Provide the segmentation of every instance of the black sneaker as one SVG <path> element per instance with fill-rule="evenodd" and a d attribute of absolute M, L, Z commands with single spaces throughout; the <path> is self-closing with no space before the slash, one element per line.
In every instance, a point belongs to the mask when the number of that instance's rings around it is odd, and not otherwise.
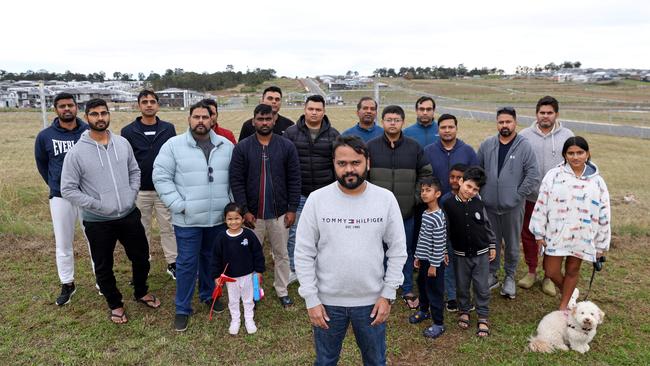
<path fill-rule="evenodd" d="M 61 306 L 68 304 L 70 302 L 71 298 L 76 291 L 76 288 L 73 282 L 71 283 L 62 285 L 61 292 L 57 299 L 56 300 L 56 305 Z"/>
<path fill-rule="evenodd" d="M 168 264 L 167 271 L 166 271 L 172 278 L 172 279 L 176 280 L 176 264 L 175 262 L 173 263 Z"/>
<path fill-rule="evenodd" d="M 455 299 L 453 300 L 449 300 L 446 305 L 446 310 L 449 312 L 457 312 L 458 310 L 458 305 L 456 300 Z"/>
<path fill-rule="evenodd" d="M 279 297 L 279 300 L 283 307 L 286 308 L 291 307 L 294 303 L 290 297 L 288 296 L 282 296 L 284 297 Z"/>
<path fill-rule="evenodd" d="M 214 308 L 212 308 L 212 301 L 210 300 L 203 302 L 206 304 L 208 312 L 212 309 L 215 313 L 220 313 L 224 312 L 225 308 L 225 306 L 223 302 L 219 299 L 217 299 L 214 304 Z"/>
<path fill-rule="evenodd" d="M 176 314 L 174 322 L 174 326 L 176 331 L 179 332 L 183 332 L 187 329 L 188 325 L 189 317 L 188 315 L 180 314 Z"/>

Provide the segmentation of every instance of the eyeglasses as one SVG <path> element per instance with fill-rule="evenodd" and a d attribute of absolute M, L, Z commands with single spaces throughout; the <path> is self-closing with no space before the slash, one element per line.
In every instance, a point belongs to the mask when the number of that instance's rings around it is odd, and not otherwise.
<path fill-rule="evenodd" d="M 103 111 L 101 112 L 91 112 L 86 114 L 90 117 L 96 118 L 100 116 L 103 117 L 107 117 L 111 113 L 107 111 Z"/>
<path fill-rule="evenodd" d="M 214 180 L 213 175 L 212 176 L 213 172 L 213 168 L 212 167 L 208 167 L 208 180 L 211 184 Z"/>
<path fill-rule="evenodd" d="M 383 121 L 386 123 L 399 123 L 403 122 L 403 119 L 399 118 L 394 118 L 396 119 L 384 119 Z"/>

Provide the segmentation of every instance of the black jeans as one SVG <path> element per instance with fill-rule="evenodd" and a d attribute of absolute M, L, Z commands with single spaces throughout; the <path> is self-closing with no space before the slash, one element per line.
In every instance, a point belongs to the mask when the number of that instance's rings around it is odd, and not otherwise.
<path fill-rule="evenodd" d="M 116 285 L 116 280 L 113 272 L 114 250 L 118 239 L 123 246 L 127 256 L 132 264 L 132 276 L 135 298 L 144 297 L 148 292 L 147 279 L 150 268 L 149 257 L 149 248 L 144 228 L 141 223 L 141 213 L 136 207 L 130 214 L 120 219 L 101 222 L 92 222 L 84 221 L 85 232 L 90 244 L 92 258 L 95 264 L 95 273 L 97 282 L 111 310 L 123 307 L 122 296 Z"/>
<path fill-rule="evenodd" d="M 443 262 L 436 269 L 436 277 L 428 277 L 427 273 L 429 266 L 429 262 L 424 260 L 420 260 L 420 266 L 418 274 L 418 287 L 421 294 L 426 294 L 426 297 L 420 296 L 419 309 L 424 312 L 430 312 L 432 317 L 433 323 L 437 325 L 443 325 L 444 289 L 445 282 L 444 280 L 446 267 Z"/>

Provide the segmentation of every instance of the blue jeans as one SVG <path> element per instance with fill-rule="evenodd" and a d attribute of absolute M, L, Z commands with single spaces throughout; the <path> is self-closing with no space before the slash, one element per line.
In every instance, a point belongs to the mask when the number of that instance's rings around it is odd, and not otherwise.
<path fill-rule="evenodd" d="M 453 263 L 453 259 L 454 255 L 450 240 L 448 243 L 448 252 L 449 262 L 446 269 L 444 277 L 445 285 L 445 289 L 447 296 L 447 300 L 456 300 L 456 283 Z"/>
<path fill-rule="evenodd" d="M 323 305 L 330 319 L 328 323 L 329 329 L 324 329 L 317 327 L 313 327 L 316 355 L 315 366 L 337 365 L 339 359 L 342 346 L 348 327 L 351 321 L 356 341 L 361 353 L 364 365 L 386 365 L 386 323 L 374 326 L 370 325 L 373 320 L 370 315 L 374 305 L 354 307 L 344 307 Z"/>
<path fill-rule="evenodd" d="M 302 195 L 301 194 L 299 205 L 297 209 L 295 222 L 290 228 L 288 237 L 287 248 L 289 257 L 290 267 L 291 272 L 295 272 L 294 257 L 295 244 L 297 224 L 301 213 L 304 207 L 307 197 Z"/>
<path fill-rule="evenodd" d="M 414 268 L 413 264 L 414 258 L 414 242 L 413 238 L 414 226 L 414 217 L 403 220 L 405 231 L 406 239 L 407 259 L 404 265 L 403 270 L 404 280 L 402 286 L 402 293 L 405 294 L 409 293 L 413 291 L 413 274 Z"/>
<path fill-rule="evenodd" d="M 199 288 L 199 297 L 202 302 L 210 301 L 214 287 L 214 282 L 211 276 L 211 263 L 216 237 L 221 231 L 225 230 L 226 226 L 222 224 L 211 227 L 183 227 L 174 225 L 174 230 L 176 238 L 178 255 L 176 261 L 176 295 L 175 299 L 176 309 L 176 314 L 190 315 L 192 311 L 191 305 L 198 272 Z"/>

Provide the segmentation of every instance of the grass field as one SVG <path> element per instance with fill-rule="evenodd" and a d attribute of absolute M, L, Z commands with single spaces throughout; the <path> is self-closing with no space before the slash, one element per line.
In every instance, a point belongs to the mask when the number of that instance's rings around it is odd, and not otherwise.
<path fill-rule="evenodd" d="M 46 186 L 36 171 L 33 156 L 33 141 L 42 126 L 40 114 L 32 112 L 0 113 L 0 260 L 4 267 L 0 274 L 1 293 L 0 304 L 0 358 L 9 364 L 206 364 L 233 365 L 305 365 L 313 362 L 313 346 L 304 303 L 297 293 L 297 285 L 290 286 L 290 294 L 298 303 L 291 310 L 282 310 L 271 287 L 272 270 L 266 273 L 265 286 L 268 297 L 258 307 L 256 318 L 260 329 L 257 335 L 232 337 L 227 334 L 229 318 L 227 311 L 208 323 L 206 310 L 199 306 L 186 334 L 175 334 L 172 328 L 174 284 L 164 272 L 165 267 L 158 236 L 154 235 L 152 269 L 149 282 L 151 290 L 163 300 L 162 308 L 153 311 L 135 303 L 129 286 L 130 268 L 122 249 L 117 250 L 116 271 L 118 285 L 124 294 L 130 322 L 125 327 L 110 324 L 104 299 L 95 292 L 85 243 L 78 239 L 75 245 L 78 290 L 71 304 L 61 308 L 53 304 L 59 289 L 54 258 L 54 246 L 48 207 Z M 650 190 L 647 185 L 650 178 L 646 156 L 650 151 L 645 140 L 587 134 L 594 160 L 608 184 L 612 198 L 614 240 L 604 271 L 597 275 L 591 298 L 600 305 L 607 315 L 587 355 L 581 356 L 574 352 L 543 355 L 525 352 L 527 339 L 542 316 L 556 307 L 558 300 L 547 297 L 538 290 L 519 291 L 516 301 L 507 301 L 495 295 L 491 301 L 492 336 L 485 340 L 477 339 L 472 332 L 457 330 L 453 317 L 446 315 L 447 334 L 433 342 L 420 336 L 425 324 L 414 326 L 407 323 L 409 312 L 401 303 L 394 306 L 388 326 L 388 355 L 390 364 L 474 364 L 633 365 L 646 364 L 650 358 L 650 324 L 647 319 L 650 308 L 650 267 L 646 265 L 650 252 Z M 486 137 L 496 132 L 494 124 L 461 119 L 458 135 L 475 148 Z M 327 113 L 336 128 L 343 130 L 355 122 L 354 108 L 328 108 Z M 249 117 L 250 111 L 227 111 L 220 114 L 220 124 L 238 135 L 241 122 Z M 342 354 L 341 365 L 356 365 L 361 361 L 350 332 Z M 179 132 L 185 131 L 187 112 L 161 111 L 160 117 L 175 123 Z M 136 113 L 114 112 L 111 130 L 117 131 L 135 117 Z M 294 120 L 302 113 L 300 109 L 286 109 L 281 112 Z M 580 287 L 585 290 L 590 269 L 584 265 Z M 623 195 L 635 195 L 635 202 L 624 204 Z M 272 259 L 267 255 L 268 268 L 272 268 Z M 406 120 L 415 120 L 410 110 Z"/>

